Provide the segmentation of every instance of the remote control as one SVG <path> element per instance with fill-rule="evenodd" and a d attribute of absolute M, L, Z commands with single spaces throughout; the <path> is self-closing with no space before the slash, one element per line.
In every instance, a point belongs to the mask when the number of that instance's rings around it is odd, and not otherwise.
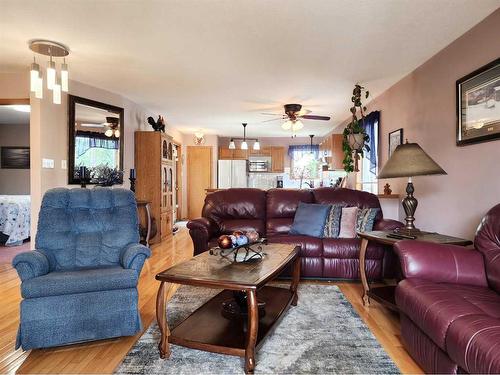
<path fill-rule="evenodd" d="M 407 235 L 394 233 L 390 233 L 392 234 L 388 234 L 387 237 L 399 239 L 411 239 L 413 240 L 417 238 L 416 236 Z"/>

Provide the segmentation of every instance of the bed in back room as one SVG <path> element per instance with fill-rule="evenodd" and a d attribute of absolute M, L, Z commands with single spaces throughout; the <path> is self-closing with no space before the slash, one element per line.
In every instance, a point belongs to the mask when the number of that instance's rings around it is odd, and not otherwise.
<path fill-rule="evenodd" d="M 25 239 L 30 238 L 30 206 L 31 204 L 29 195 L 0 195 L 0 241 L 7 246 L 14 246 L 21 245 Z"/>

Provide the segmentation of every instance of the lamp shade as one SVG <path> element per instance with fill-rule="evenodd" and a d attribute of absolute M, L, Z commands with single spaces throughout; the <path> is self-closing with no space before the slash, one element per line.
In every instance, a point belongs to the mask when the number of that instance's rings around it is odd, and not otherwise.
<path fill-rule="evenodd" d="M 409 143 L 407 142 L 398 146 L 380 172 L 378 176 L 379 179 L 402 177 L 410 177 L 422 175 L 447 174 L 417 143 Z"/>

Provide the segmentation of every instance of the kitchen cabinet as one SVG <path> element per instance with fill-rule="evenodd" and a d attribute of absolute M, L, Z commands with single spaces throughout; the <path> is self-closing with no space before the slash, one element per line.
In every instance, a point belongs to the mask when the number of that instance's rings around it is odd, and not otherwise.
<path fill-rule="evenodd" d="M 342 147 L 343 139 L 343 134 L 332 134 L 326 137 L 320 145 L 320 157 L 324 156 L 329 169 L 332 170 L 339 169 L 343 169 L 343 164 L 342 164 L 344 156 Z"/>
<path fill-rule="evenodd" d="M 219 159 L 232 159 L 233 157 L 233 152 L 234 150 L 227 147 L 219 147 Z"/>
<path fill-rule="evenodd" d="M 284 166 L 285 148 L 283 147 L 277 147 L 273 146 L 272 148 L 271 146 L 271 172 L 284 172 Z"/>
<path fill-rule="evenodd" d="M 271 147 L 264 147 L 259 150 L 254 150 L 252 149 L 248 150 L 249 157 L 250 156 L 271 156 Z"/>
<path fill-rule="evenodd" d="M 232 159 L 235 160 L 246 160 L 248 157 L 248 150 L 244 150 L 240 149 L 236 148 L 238 149 L 231 150 L 233 151 L 233 155 Z"/>

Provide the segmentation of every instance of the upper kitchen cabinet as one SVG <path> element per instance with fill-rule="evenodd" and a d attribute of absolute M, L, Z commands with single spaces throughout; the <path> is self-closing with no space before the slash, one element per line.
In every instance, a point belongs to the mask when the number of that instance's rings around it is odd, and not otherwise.
<path fill-rule="evenodd" d="M 320 145 L 320 156 L 324 156 L 330 170 L 343 169 L 343 165 L 342 163 L 344 158 L 342 145 L 343 139 L 343 134 L 333 134 L 324 138 Z"/>
<path fill-rule="evenodd" d="M 222 160 L 246 160 L 248 157 L 248 150 L 234 149 L 230 149 L 227 147 L 219 147 L 219 159 Z"/>
<path fill-rule="evenodd" d="M 252 149 L 248 150 L 249 157 L 250 156 L 271 156 L 271 147 L 264 147 L 259 150 L 254 150 Z"/>
<path fill-rule="evenodd" d="M 271 150 L 271 172 L 284 172 L 284 166 L 285 148 L 283 147 L 278 147 L 272 146 L 270 152 Z"/>

